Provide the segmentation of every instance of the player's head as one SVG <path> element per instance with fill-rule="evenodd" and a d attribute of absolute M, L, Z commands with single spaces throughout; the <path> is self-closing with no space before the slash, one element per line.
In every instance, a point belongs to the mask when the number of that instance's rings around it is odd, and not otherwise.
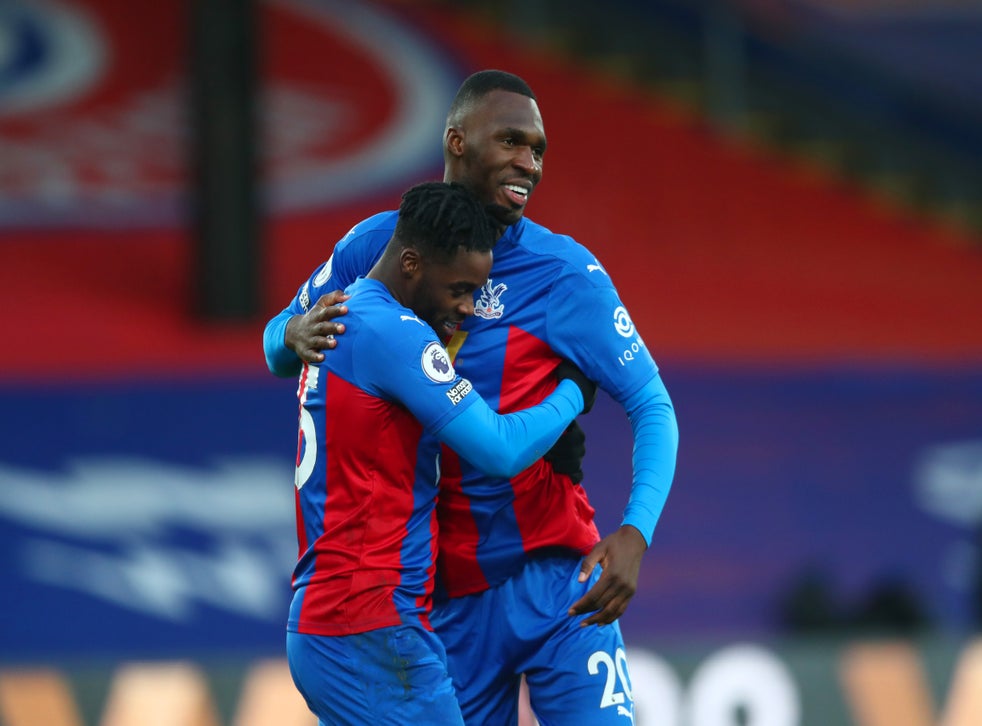
<path fill-rule="evenodd" d="M 468 77 L 459 88 L 448 113 L 444 137 L 445 181 L 462 183 L 472 190 L 502 225 L 515 224 L 522 216 L 528 199 L 541 178 L 546 139 L 542 120 L 534 93 L 525 81 L 513 74 L 498 70 L 483 70 Z"/>
<path fill-rule="evenodd" d="M 400 291 L 397 297 L 442 336 L 452 332 L 463 319 L 473 313 L 475 291 L 487 281 L 492 262 L 492 250 L 498 235 L 497 226 L 473 193 L 461 185 L 438 182 L 430 182 L 414 186 L 403 195 L 391 244 L 399 259 Z"/>

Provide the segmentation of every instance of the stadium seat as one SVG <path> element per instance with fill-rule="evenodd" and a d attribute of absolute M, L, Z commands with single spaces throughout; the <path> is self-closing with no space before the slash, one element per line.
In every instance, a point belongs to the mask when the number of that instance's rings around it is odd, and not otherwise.
<path fill-rule="evenodd" d="M 316 726 L 317 720 L 310 711 L 294 684 L 286 661 L 274 659 L 259 661 L 252 665 L 243 682 L 233 726 Z"/>
<path fill-rule="evenodd" d="M 162 662 L 158 663 L 130 663 L 120 666 L 113 676 L 100 726 L 219 726 L 219 719 L 204 672 L 197 665 L 181 662 Z"/>
<path fill-rule="evenodd" d="M 69 683 L 61 673 L 52 669 L 22 670 L 0 670 L 0 722 L 6 726 L 82 726 L 82 721 Z"/>
<path fill-rule="evenodd" d="M 903 641 L 861 642 L 851 646 L 843 653 L 840 669 L 840 675 L 847 703 L 851 710 L 855 726 L 934 726 L 934 707 L 921 660 L 913 646 Z"/>
<path fill-rule="evenodd" d="M 976 639 L 968 644 L 962 652 L 956 667 L 943 716 L 940 722 L 941 726 L 977 726 L 982 723 L 982 639 Z"/>

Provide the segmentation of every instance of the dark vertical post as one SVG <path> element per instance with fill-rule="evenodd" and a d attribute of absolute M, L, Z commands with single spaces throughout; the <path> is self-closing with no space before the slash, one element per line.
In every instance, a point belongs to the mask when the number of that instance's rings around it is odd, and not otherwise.
<path fill-rule="evenodd" d="M 191 65 L 190 70 L 192 181 L 192 213 L 194 238 L 195 312 L 204 319 L 216 321 L 247 320 L 260 310 L 260 212 L 258 206 L 256 150 L 256 38 L 253 0 L 189 0 Z"/>
<path fill-rule="evenodd" d="M 712 0 L 705 4 L 704 21 L 705 84 L 707 97 L 707 110 L 710 120 L 719 131 L 732 133 L 738 131 L 745 120 L 747 110 L 745 44 L 744 31 L 738 8 L 722 0 Z"/>

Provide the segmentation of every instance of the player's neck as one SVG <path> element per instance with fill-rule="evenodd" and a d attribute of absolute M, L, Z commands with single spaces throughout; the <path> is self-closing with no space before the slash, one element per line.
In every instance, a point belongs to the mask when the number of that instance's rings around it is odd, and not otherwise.
<path fill-rule="evenodd" d="M 386 259 L 386 255 L 382 256 L 365 277 L 383 283 L 395 300 L 405 307 L 408 297 L 408 292 L 406 288 L 404 276 L 400 272 L 398 259 Z"/>

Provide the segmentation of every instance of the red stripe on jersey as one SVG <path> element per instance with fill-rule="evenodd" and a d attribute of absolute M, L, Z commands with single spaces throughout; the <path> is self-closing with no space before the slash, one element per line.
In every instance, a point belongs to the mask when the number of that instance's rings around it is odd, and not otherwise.
<path fill-rule="evenodd" d="M 489 585 L 477 561 L 476 555 L 480 533 L 470 510 L 470 502 L 462 490 L 462 476 L 459 456 L 447 446 L 442 446 L 440 492 L 437 503 L 439 527 L 439 545 L 438 571 L 443 585 L 453 596 L 486 590 Z"/>
<path fill-rule="evenodd" d="M 509 481 L 512 497 L 502 494 L 500 481 L 480 477 L 463 488 L 459 460 L 453 452 L 444 447 L 443 470 L 438 508 L 440 526 L 439 571 L 442 583 L 451 597 L 458 597 L 482 591 L 490 587 L 489 576 L 499 582 L 504 569 L 513 571 L 521 566 L 521 562 L 502 550 L 487 550 L 488 543 L 502 543 L 501 534 L 480 531 L 472 512 L 471 496 L 477 506 L 497 505 L 510 499 L 524 552 L 550 547 L 563 547 L 585 555 L 600 538 L 593 520 L 594 512 L 583 489 L 564 475 L 556 474 L 548 463 L 541 459 Z M 502 414 L 527 408 L 542 401 L 558 385 L 553 373 L 560 359 L 542 340 L 516 327 L 510 327 L 506 346 L 499 407 Z M 487 576 L 477 561 L 478 542 L 483 542 L 482 560 L 489 569 Z M 497 517 L 481 517 L 494 527 Z M 513 541 L 504 544 L 513 553 Z"/>
<path fill-rule="evenodd" d="M 542 548 L 560 547 L 570 549 L 582 555 L 588 553 L 600 538 L 594 519 L 595 510 L 589 503 L 585 490 L 565 475 L 556 473 L 550 464 L 541 459 L 511 480 L 515 496 L 513 506 L 524 549 L 527 553 Z"/>
<path fill-rule="evenodd" d="M 404 407 L 379 399 L 323 369 L 326 401 L 324 418 L 316 423 L 323 426 L 330 450 L 317 453 L 326 458 L 326 500 L 319 535 L 314 544 L 314 571 L 307 585 L 298 625 L 300 632 L 328 635 L 352 634 L 400 623 L 401 619 L 392 595 L 401 582 L 401 552 L 414 502 L 413 490 L 417 450 L 422 427 Z"/>
<path fill-rule="evenodd" d="M 544 341 L 512 325 L 509 330 L 503 367 L 498 411 L 503 414 L 527 408 L 541 402 L 558 385 L 553 373 L 561 360 Z"/>
<path fill-rule="evenodd" d="M 513 506 L 524 549 L 528 552 L 545 547 L 566 547 L 585 555 L 599 539 L 599 533 L 593 520 L 594 512 L 582 487 L 573 483 L 568 476 L 556 474 L 548 463 L 540 459 L 511 480 L 515 498 Z M 509 413 L 540 403 L 558 385 L 553 372 L 561 360 L 544 341 L 516 327 L 510 327 L 502 378 L 500 412 Z"/>

